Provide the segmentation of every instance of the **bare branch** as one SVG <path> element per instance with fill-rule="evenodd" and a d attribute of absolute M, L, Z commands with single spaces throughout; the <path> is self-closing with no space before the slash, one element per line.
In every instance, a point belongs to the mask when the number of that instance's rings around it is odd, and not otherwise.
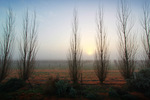
<path fill-rule="evenodd" d="M 72 26 L 72 34 L 73 32 L 72 36 L 73 35 L 70 42 L 70 47 L 68 57 L 69 73 L 71 80 L 72 78 L 73 83 L 78 83 L 80 77 L 82 64 L 82 50 L 80 48 L 80 40 L 78 32 L 78 21 L 77 12 L 75 9 L 73 15 L 74 18 Z"/>
<path fill-rule="evenodd" d="M 144 56 L 145 60 L 144 62 L 144 66 L 148 68 L 150 67 L 150 11 L 149 13 L 150 7 L 149 9 L 149 4 L 147 1 L 143 6 L 143 18 L 141 24 L 141 25 L 143 29 L 142 39 L 143 47 L 145 51 L 146 56 Z"/>
<path fill-rule="evenodd" d="M 35 59 L 37 51 L 37 27 L 36 18 L 36 14 L 34 11 L 33 19 L 30 21 L 29 19 L 28 10 L 27 10 L 25 18 L 23 20 L 23 27 L 22 40 L 23 40 L 20 44 L 20 58 L 18 64 L 19 74 L 20 78 L 24 80 L 28 80 L 29 78 L 32 74 L 34 70 L 35 66 Z M 31 21 L 31 25 L 30 23 Z"/>
<path fill-rule="evenodd" d="M 97 76 L 98 77 L 100 82 L 103 83 L 104 80 L 106 79 L 108 71 L 109 60 L 108 49 L 107 39 L 107 35 L 104 28 L 103 11 L 102 7 L 100 7 L 98 13 L 97 20 L 96 18 L 97 31 L 96 40 L 96 44 L 95 59 L 94 64 L 95 68 L 95 72 Z"/>
<path fill-rule="evenodd" d="M 125 0 L 121 0 L 118 10 L 117 15 L 118 13 L 118 33 L 119 41 L 119 45 L 118 49 L 119 49 L 120 60 L 118 60 L 117 65 L 118 63 L 118 67 L 123 77 L 126 79 L 130 78 L 132 76 L 135 69 L 135 57 L 137 49 L 136 41 L 136 37 L 132 34 L 131 29 L 132 31 L 133 26 L 129 26 L 131 25 L 130 22 L 130 14 L 131 12 L 126 1 Z"/>
<path fill-rule="evenodd" d="M 14 23 L 15 25 L 15 20 L 13 12 L 11 8 L 9 8 L 7 16 L 5 25 L 3 29 L 4 29 L 3 34 L 1 46 L 0 56 L 1 54 L 0 59 L 0 82 L 4 80 L 9 74 L 10 68 L 11 68 L 12 56 L 12 50 L 14 39 L 15 27 Z"/>

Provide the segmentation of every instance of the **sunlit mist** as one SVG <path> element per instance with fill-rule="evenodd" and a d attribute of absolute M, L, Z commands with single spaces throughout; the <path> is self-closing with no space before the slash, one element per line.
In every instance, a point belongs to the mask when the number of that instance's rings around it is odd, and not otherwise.
<path fill-rule="evenodd" d="M 16 20 L 15 25 L 16 39 L 17 41 L 13 51 L 14 55 L 13 57 L 18 60 L 18 45 L 20 37 L 22 30 L 22 19 L 27 8 L 31 14 L 35 10 L 37 15 L 38 31 L 38 48 L 37 59 L 48 59 L 46 60 L 55 59 L 61 59 L 66 60 L 69 47 L 70 38 L 72 34 L 73 11 L 74 8 L 76 8 L 78 13 L 78 19 L 79 31 L 81 38 L 81 47 L 83 50 L 83 54 L 84 52 L 83 58 L 86 58 L 86 54 L 87 55 L 91 56 L 87 59 L 93 59 L 94 54 L 95 50 L 95 39 L 97 30 L 96 27 L 96 14 L 101 0 L 0 0 L 0 33 L 2 33 L 5 20 L 6 13 L 8 8 L 11 7 L 15 15 Z M 117 8 L 118 0 L 103 0 L 102 3 L 104 11 L 104 21 L 105 31 L 107 32 L 109 41 L 109 47 L 110 59 L 116 59 L 118 54 L 117 55 L 118 51 L 117 30 L 117 20 L 116 16 L 117 12 Z M 132 17 L 134 22 L 134 27 L 133 31 L 137 34 L 138 41 L 140 44 L 140 34 L 141 32 L 140 19 L 142 11 L 142 5 L 144 0 L 127 0 L 130 1 L 129 6 L 131 6 L 132 12 Z M 141 50 L 140 52 L 140 48 L 138 53 L 140 56 Z"/>

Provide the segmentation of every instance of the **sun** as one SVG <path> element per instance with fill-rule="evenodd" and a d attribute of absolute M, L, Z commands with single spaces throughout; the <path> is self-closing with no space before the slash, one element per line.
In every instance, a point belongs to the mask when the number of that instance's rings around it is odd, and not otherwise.
<path fill-rule="evenodd" d="M 90 50 L 88 50 L 87 53 L 88 55 L 92 55 L 94 53 Z"/>
<path fill-rule="evenodd" d="M 84 52 L 86 56 L 93 56 L 95 52 L 95 46 L 93 42 L 92 43 L 92 39 L 90 42 L 86 42 L 88 41 L 87 39 L 85 43 L 82 44 L 84 44 L 83 49 Z"/>
<path fill-rule="evenodd" d="M 87 54 L 89 55 L 93 55 L 94 53 L 94 49 L 92 48 L 88 48 L 86 51 Z"/>

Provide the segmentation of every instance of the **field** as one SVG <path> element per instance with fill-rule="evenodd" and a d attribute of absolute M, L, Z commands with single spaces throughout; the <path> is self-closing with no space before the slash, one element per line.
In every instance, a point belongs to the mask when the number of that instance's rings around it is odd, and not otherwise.
<path fill-rule="evenodd" d="M 36 69 L 32 76 L 31 75 L 30 81 L 33 83 L 45 83 L 46 80 L 51 76 L 55 77 L 57 76 L 61 79 L 70 80 L 69 75 L 68 69 Z M 113 85 L 121 85 L 125 83 L 124 79 L 123 78 L 120 74 L 118 70 L 110 70 L 109 69 L 108 76 L 105 81 L 104 83 L 106 84 Z M 82 72 L 82 79 L 83 77 L 82 83 L 85 84 L 89 84 L 93 85 L 95 84 L 99 84 L 99 81 L 95 74 L 94 70 L 85 70 L 83 71 Z M 13 70 L 11 76 L 10 76 L 5 80 L 7 80 L 14 77 L 18 77 L 17 74 L 17 70 Z"/>
<path fill-rule="evenodd" d="M 57 76 L 61 79 L 70 80 L 69 75 L 67 61 L 39 61 L 36 63 L 36 67 L 33 74 L 30 79 L 31 82 L 34 83 L 45 83 L 45 82 L 48 78 L 52 76 L 56 77 Z M 93 61 L 84 61 L 83 64 L 84 66 L 82 68 L 82 83 L 85 84 L 89 84 L 93 85 L 95 84 L 99 84 L 99 81 L 97 77 L 96 76 L 93 65 Z M 104 83 L 106 84 L 113 85 L 122 85 L 126 82 L 125 81 L 121 75 L 120 74 L 119 70 L 116 68 L 114 63 L 111 63 L 110 66 L 108 73 L 108 77 L 106 79 Z M 18 77 L 17 74 L 17 69 L 15 68 L 16 64 L 15 62 L 14 64 L 14 69 L 12 71 L 11 77 L 10 75 L 7 79 L 7 80 L 13 77 Z"/>
<path fill-rule="evenodd" d="M 37 61 L 36 63 L 36 67 L 33 74 L 29 79 L 30 80 L 25 82 L 29 83 L 30 82 L 34 88 L 32 89 L 29 88 L 31 87 L 25 87 L 18 91 L 13 93 L 14 94 L 8 94 L 13 96 L 19 95 L 17 96 L 21 99 L 28 100 L 51 100 L 78 100 L 78 98 L 60 98 L 56 96 L 47 97 L 47 96 L 45 97 L 41 91 L 41 87 L 44 87 L 47 81 L 50 77 L 59 77 L 60 80 L 66 80 L 71 83 L 69 75 L 67 61 Z M 81 81 L 78 83 L 81 83 L 83 88 L 87 90 L 85 91 L 91 91 L 95 93 L 97 93 L 102 96 L 104 100 L 115 100 L 109 97 L 109 92 L 111 88 L 122 88 L 125 84 L 126 82 L 113 62 L 110 63 L 110 66 L 108 71 L 108 75 L 103 85 L 101 85 L 94 71 L 93 62 L 94 61 L 84 61 L 83 64 L 84 65 L 82 68 L 82 84 Z M 17 66 L 17 62 L 14 62 L 13 65 L 13 69 L 11 70 L 11 74 L 3 81 L 6 82 L 12 78 L 18 78 L 18 72 L 16 66 Z M 142 99 L 149 100 L 142 93 L 136 92 L 135 93 L 134 91 L 129 93 L 133 95 L 134 96 L 139 98 L 137 99 Z M 81 100 L 90 100 L 86 98 L 81 96 L 80 99 Z M 136 70 L 137 72 L 139 68 L 136 68 Z M 43 89 L 42 90 L 43 92 Z M 7 95 L 6 96 L 7 98 Z M 35 99 L 32 99 L 33 98 Z"/>

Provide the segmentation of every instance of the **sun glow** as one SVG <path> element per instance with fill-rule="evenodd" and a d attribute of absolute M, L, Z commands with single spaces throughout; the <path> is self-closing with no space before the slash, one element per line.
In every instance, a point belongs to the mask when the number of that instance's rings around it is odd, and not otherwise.
<path fill-rule="evenodd" d="M 87 54 L 89 55 L 93 55 L 94 53 L 94 49 L 92 48 L 88 48 L 86 51 Z"/>

